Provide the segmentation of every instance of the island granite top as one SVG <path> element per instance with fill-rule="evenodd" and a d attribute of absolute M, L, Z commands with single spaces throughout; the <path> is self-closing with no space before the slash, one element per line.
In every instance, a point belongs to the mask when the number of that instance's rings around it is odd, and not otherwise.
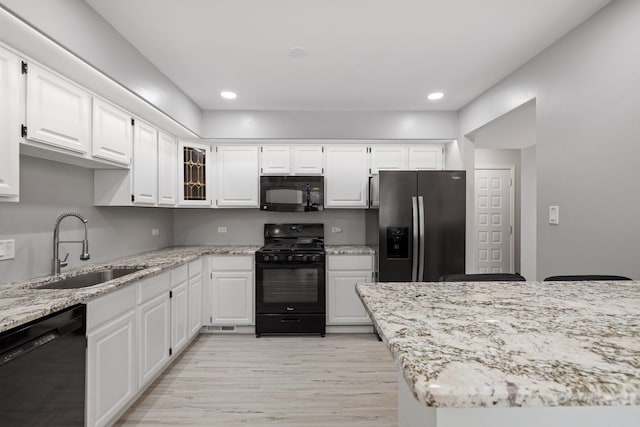
<path fill-rule="evenodd" d="M 66 271 L 59 276 L 44 276 L 14 283 L 0 284 L 0 332 L 4 331 L 77 304 L 82 303 L 146 277 L 160 273 L 160 272 L 197 259 L 204 255 L 253 255 L 259 246 L 195 246 L 173 247 L 141 253 L 116 259 L 111 261 Z M 119 267 L 144 267 L 140 271 L 93 286 L 77 289 L 37 289 L 37 287 L 57 280 L 61 278 L 71 277 L 84 273 L 109 268 Z"/>
<path fill-rule="evenodd" d="M 507 282 L 461 283 L 393 283 L 358 284 L 356 289 L 379 333 L 387 345 L 416 399 L 426 406 L 446 408 L 480 407 L 640 405 L 640 282 Z"/>

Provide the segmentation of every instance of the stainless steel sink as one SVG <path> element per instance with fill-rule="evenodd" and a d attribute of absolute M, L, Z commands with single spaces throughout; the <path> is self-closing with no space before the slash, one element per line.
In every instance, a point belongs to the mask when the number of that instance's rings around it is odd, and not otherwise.
<path fill-rule="evenodd" d="M 137 267 L 133 268 L 125 268 L 107 269 L 90 272 L 76 276 L 63 279 L 40 286 L 36 287 L 39 289 L 71 289 L 82 288 L 92 286 L 142 270 L 145 267 Z"/>

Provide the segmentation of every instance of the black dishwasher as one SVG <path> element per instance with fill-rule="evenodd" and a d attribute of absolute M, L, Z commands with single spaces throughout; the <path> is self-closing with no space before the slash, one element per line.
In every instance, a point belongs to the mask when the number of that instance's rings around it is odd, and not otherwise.
<path fill-rule="evenodd" d="M 0 425 L 16 427 L 23 426 L 84 426 L 85 418 L 86 325 L 85 319 L 86 311 L 85 305 L 77 305 L 0 334 Z"/>

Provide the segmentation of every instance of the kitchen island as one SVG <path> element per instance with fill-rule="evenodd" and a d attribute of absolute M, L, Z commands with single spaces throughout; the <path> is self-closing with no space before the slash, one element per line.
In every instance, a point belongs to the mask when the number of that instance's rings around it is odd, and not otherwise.
<path fill-rule="evenodd" d="M 379 333 L 391 352 L 398 367 L 398 409 L 399 427 L 508 426 L 599 426 L 631 427 L 640 425 L 640 282 L 588 282 L 436 283 L 360 283 L 356 289 Z"/>

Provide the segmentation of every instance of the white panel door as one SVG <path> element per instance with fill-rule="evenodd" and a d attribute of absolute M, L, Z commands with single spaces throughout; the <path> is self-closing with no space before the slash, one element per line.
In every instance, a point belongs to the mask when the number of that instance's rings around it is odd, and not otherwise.
<path fill-rule="evenodd" d="M 409 147 L 409 170 L 442 170 L 444 167 L 444 147 L 439 145 L 435 146 L 427 145 L 417 145 Z"/>
<path fill-rule="evenodd" d="M 19 92 L 20 60 L 16 55 L 0 47 L 0 175 L 0 201 L 18 201 L 19 191 L 19 145 L 20 141 L 19 132 L 20 127 L 19 110 Z"/>
<path fill-rule="evenodd" d="M 293 153 L 293 173 L 297 175 L 322 175 L 324 172 L 324 150 L 323 146 L 301 145 L 299 146 L 294 146 Z"/>
<path fill-rule="evenodd" d="M 203 324 L 202 320 L 203 296 L 203 285 L 202 283 L 203 277 L 201 273 L 190 277 L 189 280 L 189 327 L 190 330 L 189 335 L 191 337 L 197 334 L 200 330 Z"/>
<path fill-rule="evenodd" d="M 260 148 L 261 152 L 261 167 L 260 172 L 264 175 L 289 175 L 291 172 L 291 146 L 264 146 Z"/>
<path fill-rule="evenodd" d="M 109 321 L 99 328 L 89 333 L 87 337 L 87 426 L 105 426 L 131 398 L 136 394 L 138 387 L 136 372 L 135 311 L 131 310 L 113 320 Z"/>
<path fill-rule="evenodd" d="M 407 146 L 385 145 L 377 146 L 375 145 L 371 147 L 370 158 L 370 170 L 371 174 L 376 174 L 381 170 L 407 170 L 409 163 L 409 149 Z"/>
<path fill-rule="evenodd" d="M 513 273 L 513 241 L 511 188 L 512 183 L 509 169 L 475 169 L 475 175 L 476 219 L 477 245 L 476 264 L 478 273 Z"/>
<path fill-rule="evenodd" d="M 132 118 L 128 113 L 106 102 L 94 97 L 93 102 L 92 141 L 92 156 L 127 165 L 129 165 L 131 160 L 132 133 Z"/>
<path fill-rule="evenodd" d="M 259 189 L 258 146 L 219 146 L 217 152 L 218 177 L 217 188 L 217 207 L 258 207 L 259 199 Z"/>
<path fill-rule="evenodd" d="M 355 324 L 364 325 L 373 324 L 356 292 L 355 287 L 356 283 L 370 283 L 372 280 L 372 271 L 341 271 L 335 272 L 329 271 L 327 274 L 327 305 L 328 311 L 327 324 L 332 325 L 351 325 Z"/>
<path fill-rule="evenodd" d="M 366 208 L 368 204 L 368 159 L 367 146 L 327 146 L 325 156 L 325 208 Z"/>
<path fill-rule="evenodd" d="M 153 127 L 139 120 L 135 120 L 133 150 L 133 192 L 135 204 L 150 205 L 156 204 L 157 200 L 158 178 L 157 167 L 158 169 L 158 131 Z"/>
<path fill-rule="evenodd" d="M 148 383 L 154 376 L 162 370 L 169 360 L 170 338 L 170 299 L 168 293 L 163 293 L 157 297 L 137 307 L 139 333 L 138 337 L 139 353 L 139 383 L 141 387 Z"/>
<path fill-rule="evenodd" d="M 41 68 L 31 63 L 27 74 L 27 138 L 36 141 L 84 154 L 89 153 L 91 146 L 91 97 L 89 93 L 65 79 Z"/>
<path fill-rule="evenodd" d="M 253 312 L 254 314 L 254 287 L 253 272 L 220 272 L 214 271 L 212 274 L 210 301 L 212 309 L 212 325 L 250 325 L 254 323 Z"/>
<path fill-rule="evenodd" d="M 169 206 L 175 206 L 177 202 L 177 194 L 178 184 L 177 180 L 178 162 L 178 145 L 176 140 L 172 137 L 160 131 L 158 134 L 158 205 Z"/>
<path fill-rule="evenodd" d="M 185 280 L 172 288 L 171 305 L 171 348 L 175 354 L 186 345 L 190 334 L 189 299 L 188 291 L 190 286 L 186 277 Z"/>

